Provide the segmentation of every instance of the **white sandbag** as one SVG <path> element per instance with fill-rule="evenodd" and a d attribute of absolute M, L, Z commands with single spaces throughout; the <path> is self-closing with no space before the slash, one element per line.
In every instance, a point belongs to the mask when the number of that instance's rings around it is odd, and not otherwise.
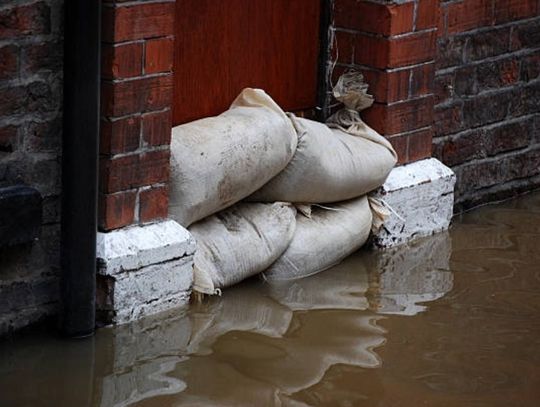
<path fill-rule="evenodd" d="M 267 268 L 282 254 L 289 245 L 294 234 L 296 223 L 295 219 L 296 211 L 292 205 L 284 203 L 263 204 L 251 203 L 240 203 L 226 210 L 202 220 L 192 225 L 189 230 L 197 241 L 197 250 L 194 257 L 194 290 L 201 293 L 210 294 L 218 294 L 222 288 L 235 284 L 246 278 L 259 273 Z"/>
<path fill-rule="evenodd" d="M 327 269 L 338 263 L 358 249 L 366 242 L 370 232 L 372 221 L 372 215 L 367 197 L 364 196 L 356 199 L 325 207 L 314 206 L 310 218 L 301 214 L 297 214 L 296 231 L 290 245 L 280 258 L 267 269 L 262 276 L 269 280 L 284 280 L 305 277 Z"/>
<path fill-rule="evenodd" d="M 382 185 L 396 162 L 396 154 L 388 141 L 362 122 L 362 130 L 353 135 L 345 132 L 340 128 L 332 129 L 322 123 L 290 116 L 298 134 L 298 146 L 293 158 L 286 168 L 259 190 L 249 197 L 249 201 L 264 202 L 282 201 L 310 203 L 338 202 L 360 196 Z"/>
<path fill-rule="evenodd" d="M 296 133 L 289 119 L 276 103 L 263 90 L 247 88 L 243 90 L 227 111 L 218 116 L 199 120 L 173 128 L 171 147 L 171 173 L 169 211 L 171 217 L 184 226 L 188 226 L 192 223 L 236 203 L 259 188 L 283 169 L 293 156 L 297 142 Z"/>

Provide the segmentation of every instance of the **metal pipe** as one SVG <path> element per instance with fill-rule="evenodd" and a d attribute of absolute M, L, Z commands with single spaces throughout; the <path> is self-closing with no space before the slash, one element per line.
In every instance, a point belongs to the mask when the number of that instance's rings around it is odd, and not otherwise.
<path fill-rule="evenodd" d="M 97 205 L 98 181 L 98 166 L 100 75 L 100 32 L 101 0 L 69 0 L 64 3 L 65 10 L 64 55 L 64 95 L 62 165 L 61 265 L 61 305 L 60 328 L 63 334 L 70 337 L 79 337 L 93 334 L 95 327 Z"/>

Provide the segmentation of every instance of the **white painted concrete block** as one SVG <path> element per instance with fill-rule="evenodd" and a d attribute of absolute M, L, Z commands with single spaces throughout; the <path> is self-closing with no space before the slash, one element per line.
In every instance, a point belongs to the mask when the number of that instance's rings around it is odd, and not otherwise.
<path fill-rule="evenodd" d="M 189 232 L 175 221 L 169 220 L 144 226 L 132 226 L 105 233 L 98 233 L 97 240 L 97 258 L 100 266 L 99 271 L 106 275 L 112 275 L 127 270 L 135 270 L 151 264 L 155 264 L 193 254 L 196 246 L 195 241 Z"/>
<path fill-rule="evenodd" d="M 172 220 L 144 226 L 134 226 L 105 233 L 98 233 L 97 244 L 98 276 L 98 297 L 97 304 L 98 318 L 107 323 L 123 323 L 131 321 L 175 307 L 186 304 L 189 298 L 193 281 L 193 256 L 196 248 L 195 241 L 188 231 Z"/>
<path fill-rule="evenodd" d="M 448 229 L 453 212 L 453 194 L 456 177 L 452 170 L 436 159 L 431 158 L 394 168 L 383 186 L 373 193 L 373 197 L 381 199 L 391 207 L 394 212 L 385 222 L 384 226 L 375 234 L 373 242 L 376 247 L 384 248 L 399 245 L 417 237 L 426 236 Z"/>

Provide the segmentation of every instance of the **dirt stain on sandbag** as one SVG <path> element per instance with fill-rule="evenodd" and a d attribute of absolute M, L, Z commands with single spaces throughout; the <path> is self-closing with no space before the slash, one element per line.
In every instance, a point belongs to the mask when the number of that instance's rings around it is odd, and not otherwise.
<path fill-rule="evenodd" d="M 241 229 L 241 222 L 242 218 L 233 212 L 235 210 L 230 210 L 226 212 L 220 212 L 215 215 L 221 222 L 228 231 L 233 232 L 239 232 Z"/>

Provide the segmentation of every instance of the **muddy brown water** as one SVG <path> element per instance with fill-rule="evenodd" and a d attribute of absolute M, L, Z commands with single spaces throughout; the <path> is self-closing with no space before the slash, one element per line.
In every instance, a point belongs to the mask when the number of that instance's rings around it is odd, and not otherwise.
<path fill-rule="evenodd" d="M 456 219 L 449 233 L 442 233 L 384 253 L 361 251 L 334 268 L 316 276 L 277 286 L 254 280 L 225 291 L 222 297 L 122 327 L 100 329 L 94 339 L 67 341 L 43 334 L 26 336 L 0 344 L 0 406 L 346 406 L 540 406 L 540 192 L 505 203 L 481 208 Z"/>

